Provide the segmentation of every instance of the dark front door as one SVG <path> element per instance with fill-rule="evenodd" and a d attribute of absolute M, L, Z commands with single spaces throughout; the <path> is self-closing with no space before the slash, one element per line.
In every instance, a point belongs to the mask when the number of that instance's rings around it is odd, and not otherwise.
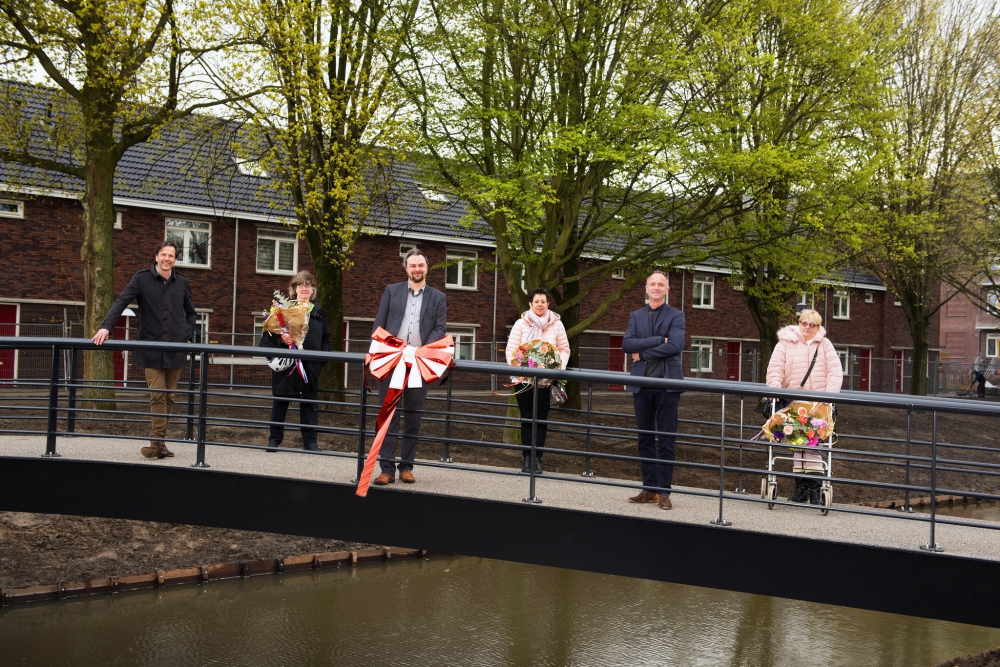
<path fill-rule="evenodd" d="M 622 372 L 626 370 L 625 361 L 626 357 L 622 348 L 623 336 L 611 335 L 609 341 L 609 356 L 608 371 Z M 612 391 L 624 391 L 624 385 L 616 384 L 609 384 L 608 389 Z"/>
<path fill-rule="evenodd" d="M 861 348 L 858 353 L 859 375 L 859 391 L 870 391 L 871 348 Z"/>
<path fill-rule="evenodd" d="M 7 337 L 13 337 L 17 335 L 17 322 L 18 306 L 15 304 L 0 304 L 0 336 Z M 0 349 L 0 379 L 15 379 L 16 357 L 16 350 L 12 349 Z"/>
<path fill-rule="evenodd" d="M 894 393 L 903 393 L 903 350 L 894 350 L 893 353 L 893 388 Z"/>
<path fill-rule="evenodd" d="M 726 379 L 732 381 L 740 381 L 741 377 L 741 342 L 727 342 L 727 374 Z"/>

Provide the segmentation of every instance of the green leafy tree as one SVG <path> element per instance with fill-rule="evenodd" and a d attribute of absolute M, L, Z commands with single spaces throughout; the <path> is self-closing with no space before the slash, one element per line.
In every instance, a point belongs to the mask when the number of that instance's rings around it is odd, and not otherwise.
<path fill-rule="evenodd" d="M 989 234 L 989 159 L 996 119 L 1000 113 L 1000 17 L 974 2 L 943 3 L 936 0 L 911 0 L 904 4 L 893 66 L 884 104 L 894 113 L 887 132 L 887 150 L 877 172 L 878 184 L 865 220 L 865 238 L 857 260 L 886 283 L 903 306 L 913 343 L 911 394 L 925 394 L 930 327 L 934 316 L 951 296 L 943 295 L 942 284 L 967 290 L 984 264 L 983 251 L 990 255 L 997 246 Z"/>
<path fill-rule="evenodd" d="M 363 0 L 355 4 L 320 0 L 261 0 L 240 15 L 243 34 L 257 36 L 255 48 L 243 54 L 244 68 L 235 77 L 232 70 L 218 70 L 216 80 L 229 92 L 251 87 L 257 76 L 274 83 L 267 93 L 242 102 L 237 106 L 249 122 L 248 132 L 261 143 L 257 158 L 263 167 L 277 176 L 294 203 L 299 233 L 306 243 L 317 274 L 318 300 L 330 319 L 333 349 L 343 350 L 343 273 L 350 267 L 353 246 L 360 233 L 376 224 L 373 211 L 384 217 L 390 211 L 395 192 L 394 165 L 403 158 L 410 139 L 393 73 L 400 63 L 401 45 L 417 13 L 418 0 Z M 331 363 L 321 377 L 321 386 L 330 389 L 343 387 L 343 377 Z"/>
<path fill-rule="evenodd" d="M 0 5 L 0 45 L 3 51 L 3 77 L 22 81 L 39 75 L 57 88 L 44 96 L 45 110 L 40 112 L 32 105 L 33 92 L 23 86 L 5 85 L 0 112 L 0 159 L 36 169 L 32 176 L 36 183 L 55 182 L 61 174 L 84 181 L 82 201 L 84 229 L 81 251 L 85 300 L 84 327 L 88 337 L 96 331 L 113 300 L 113 274 L 114 176 L 119 161 L 129 148 L 146 141 L 172 121 L 226 102 L 200 85 L 190 85 L 204 74 L 203 62 L 232 43 L 218 27 L 212 7 L 196 2 L 179 9 L 169 0 L 138 3 L 121 0 L 1 0 Z M 97 380 L 113 380 L 113 365 L 110 351 L 85 355 L 85 377 Z M 39 124 L 50 130 L 38 133 Z"/>

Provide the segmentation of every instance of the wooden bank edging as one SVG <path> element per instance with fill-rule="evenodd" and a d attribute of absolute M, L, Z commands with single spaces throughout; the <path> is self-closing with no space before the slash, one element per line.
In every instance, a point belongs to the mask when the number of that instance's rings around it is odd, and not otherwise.
<path fill-rule="evenodd" d="M 0 589 L 0 606 L 47 600 L 57 600 L 89 595 L 106 594 L 145 589 L 158 589 L 163 587 L 225 579 L 334 567 L 403 558 L 419 558 L 430 554 L 424 550 L 387 547 L 383 548 L 320 553 L 288 557 L 277 559 L 266 559 L 169 570 L 157 570 L 151 573 L 68 582 L 19 588 Z"/>
<path fill-rule="evenodd" d="M 936 503 L 938 506 L 945 505 L 952 506 L 956 504 L 980 504 L 983 502 L 989 503 L 994 501 L 984 500 L 977 497 L 972 497 L 961 495 L 940 495 L 936 497 Z M 906 505 L 905 500 L 899 500 L 877 501 L 868 501 L 860 503 L 861 506 L 888 509 L 902 509 Z M 929 507 L 931 503 L 931 497 L 915 497 L 910 499 L 909 504 L 910 507 Z"/>

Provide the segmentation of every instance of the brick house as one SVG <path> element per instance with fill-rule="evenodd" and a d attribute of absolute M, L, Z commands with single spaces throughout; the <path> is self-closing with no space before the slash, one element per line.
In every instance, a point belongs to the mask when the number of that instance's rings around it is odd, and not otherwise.
<path fill-rule="evenodd" d="M 115 290 L 120 292 L 135 271 L 151 266 L 154 246 L 168 236 L 183 246 L 176 268 L 190 279 L 200 325 L 200 341 L 252 345 L 274 289 L 283 289 L 297 270 L 313 268 L 306 247 L 293 234 L 294 214 L 271 180 L 255 164 L 235 159 L 225 141 L 207 146 L 182 127 L 126 152 L 116 177 Z M 460 357 L 491 360 L 518 316 L 510 301 L 503 277 L 478 265 L 494 261 L 491 237 L 483 225 L 459 225 L 464 209 L 421 184 L 405 168 L 400 170 L 400 196 L 392 215 L 359 240 L 344 280 L 345 327 L 351 351 L 363 351 L 384 285 L 405 279 L 400 256 L 413 245 L 424 251 L 432 268 L 427 280 L 448 296 L 449 332 L 457 338 Z M 82 236 L 81 181 L 6 164 L 0 166 L 0 238 L 7 257 L 0 274 L 0 335 L 82 335 L 83 290 L 80 245 Z M 906 391 L 905 359 L 910 340 L 902 312 L 883 285 L 867 274 L 849 272 L 798 299 L 822 312 L 830 337 L 842 355 L 852 389 Z M 685 311 L 688 323 L 684 372 L 693 376 L 747 381 L 756 380 L 753 361 L 759 349 L 757 333 L 738 289 L 725 270 L 708 265 L 670 271 L 670 304 Z M 619 346 L 631 311 L 645 303 L 643 286 L 637 286 L 613 305 L 599 324 L 580 337 L 582 367 L 624 370 L 627 362 Z M 48 372 L 46 358 L 2 352 L 11 358 L 0 359 L 0 377 L 37 377 Z M 234 378 L 234 368 L 261 362 L 247 358 L 212 357 L 213 364 Z M 118 379 L 131 376 L 127 355 L 118 355 Z M 117 336 L 124 336 L 135 321 L 123 316 Z M 595 299 L 612 293 L 612 283 L 596 289 Z"/>

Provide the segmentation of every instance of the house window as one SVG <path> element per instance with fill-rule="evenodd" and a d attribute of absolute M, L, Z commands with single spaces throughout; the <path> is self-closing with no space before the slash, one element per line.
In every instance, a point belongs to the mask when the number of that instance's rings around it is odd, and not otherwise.
<path fill-rule="evenodd" d="M 399 247 L 399 254 L 401 258 L 405 256 L 411 249 L 417 249 L 417 245 L 406 243 L 401 243 Z"/>
<path fill-rule="evenodd" d="M 258 228 L 257 237 L 257 272 L 294 275 L 297 269 L 298 240 L 296 232 L 283 230 L 264 228 Z"/>
<path fill-rule="evenodd" d="M 429 188 L 424 188 L 420 190 L 426 200 L 431 202 L 448 203 L 449 199 L 447 195 Z"/>
<path fill-rule="evenodd" d="M 24 202 L 20 201 L 0 199 L 0 217 L 19 218 L 24 218 Z"/>
<path fill-rule="evenodd" d="M 893 305 L 896 306 L 900 306 L 902 305 L 901 302 L 898 297 L 895 297 L 893 301 Z"/>
<path fill-rule="evenodd" d="M 694 372 L 711 372 L 712 368 L 712 340 L 705 340 L 693 339 L 691 345 L 691 355 L 692 363 L 691 370 Z"/>
<path fill-rule="evenodd" d="M 476 261 L 478 257 L 478 253 L 474 251 L 449 250 L 446 256 L 447 263 L 446 270 L 446 287 L 460 289 L 476 289 L 477 279 Z"/>
<path fill-rule="evenodd" d="M 173 219 L 167 218 L 166 223 L 166 239 L 175 242 L 179 249 L 176 265 L 185 266 L 210 267 L 210 251 L 211 223 L 195 221 Z"/>
<path fill-rule="evenodd" d="M 475 360 L 475 329 L 470 327 L 449 327 L 446 332 L 453 337 L 455 345 L 455 358 L 459 360 Z"/>
<path fill-rule="evenodd" d="M 730 283 L 734 291 L 744 291 L 744 284 L 743 280 L 734 276 L 730 278 Z"/>
<path fill-rule="evenodd" d="M 695 275 L 693 279 L 692 306 L 696 308 L 714 308 L 714 284 L 715 280 L 714 276 Z"/>
<path fill-rule="evenodd" d="M 261 338 L 263 333 L 263 324 L 266 319 L 266 317 L 262 315 L 258 315 L 254 317 L 254 323 L 253 340 L 251 344 L 255 346 L 257 345 Z"/>
<path fill-rule="evenodd" d="M 796 310 L 799 311 L 805 309 L 814 309 L 814 294 L 806 291 L 802 291 L 798 293 L 796 305 Z"/>
<path fill-rule="evenodd" d="M 209 313 L 201 312 L 196 314 L 196 322 L 194 332 L 194 338 L 193 343 L 199 344 L 208 342 L 208 335 Z"/>
<path fill-rule="evenodd" d="M 123 211 L 116 211 L 115 217 L 114 230 L 123 230 Z"/>
<path fill-rule="evenodd" d="M 848 374 L 849 352 L 849 348 L 845 347 L 835 347 L 836 351 L 840 359 L 841 364 L 843 373 Z"/>
<path fill-rule="evenodd" d="M 625 280 L 625 269 L 617 269 L 612 272 L 611 277 L 612 279 L 621 280 Z"/>
<path fill-rule="evenodd" d="M 832 317 L 835 319 L 849 319 L 850 301 L 850 295 L 848 290 L 835 290 L 833 298 L 833 312 Z"/>
<path fill-rule="evenodd" d="M 864 298 L 865 303 L 874 303 L 874 292 L 870 291 L 866 291 L 865 294 L 865 300 Z"/>
<path fill-rule="evenodd" d="M 237 166 L 239 171 L 244 175 L 260 178 L 267 178 L 269 174 L 264 168 L 259 160 L 241 160 L 235 157 L 233 159 Z"/>
<path fill-rule="evenodd" d="M 1000 334 L 988 334 L 986 341 L 986 357 L 996 357 L 1000 356 L 998 353 L 998 340 L 1000 340 Z"/>

